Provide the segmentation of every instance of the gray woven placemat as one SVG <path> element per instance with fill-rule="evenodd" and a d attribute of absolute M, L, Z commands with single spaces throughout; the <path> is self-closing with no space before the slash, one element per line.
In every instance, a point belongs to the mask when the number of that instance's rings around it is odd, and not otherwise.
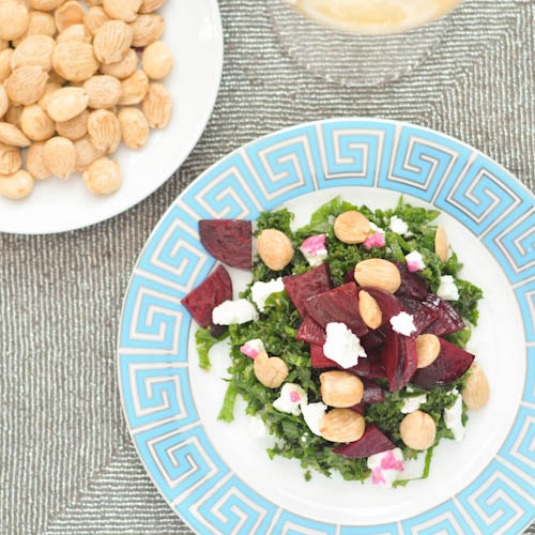
<path fill-rule="evenodd" d="M 406 120 L 452 134 L 496 159 L 533 189 L 535 162 L 535 49 L 534 4 L 528 0 L 470 0 L 456 16 L 441 48 L 408 78 L 374 90 L 347 89 L 318 79 L 296 66 L 280 46 L 262 0 L 220 0 L 226 41 L 226 58 L 222 86 L 214 114 L 200 143 L 185 164 L 157 193 L 127 213 L 95 227 L 63 235 L 38 237 L 0 236 L 0 534 L 165 534 L 190 532 L 161 499 L 138 460 L 122 417 L 118 393 L 114 349 L 122 297 L 138 254 L 153 227 L 178 193 L 209 165 L 233 149 L 257 136 L 295 123 L 334 116 L 374 116 Z"/>

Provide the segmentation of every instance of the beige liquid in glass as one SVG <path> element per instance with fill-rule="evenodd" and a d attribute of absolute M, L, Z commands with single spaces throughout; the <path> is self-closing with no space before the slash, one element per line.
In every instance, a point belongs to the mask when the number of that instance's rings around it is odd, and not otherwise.
<path fill-rule="evenodd" d="M 285 0 L 291 5 L 313 20 L 322 25 L 337 30 L 373 35 L 389 34 L 403 32 L 429 23 L 447 14 L 463 1 L 461 0 Z"/>

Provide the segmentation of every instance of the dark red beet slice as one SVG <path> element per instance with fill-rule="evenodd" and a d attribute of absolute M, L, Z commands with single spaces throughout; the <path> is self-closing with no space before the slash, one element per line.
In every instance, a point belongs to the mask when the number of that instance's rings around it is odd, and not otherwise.
<path fill-rule="evenodd" d="M 332 284 L 328 263 L 324 263 L 319 266 L 309 271 L 302 274 L 284 277 L 283 281 L 286 291 L 302 318 L 307 315 L 305 308 L 305 301 L 311 297 L 321 293 L 326 292 L 332 288 Z"/>
<path fill-rule="evenodd" d="M 368 328 L 362 319 L 359 312 L 358 305 L 358 292 L 356 284 L 352 283 L 348 283 L 310 298 L 305 303 L 306 310 L 311 317 L 325 329 L 328 323 L 335 322 L 344 323 L 355 334 L 360 337 L 368 332 Z"/>
<path fill-rule="evenodd" d="M 311 345 L 310 348 L 311 361 L 312 367 L 316 369 L 337 368 L 341 368 L 339 365 L 324 355 L 322 346 L 315 345 Z"/>
<path fill-rule="evenodd" d="M 350 458 L 366 458 L 372 455 L 394 449 L 396 447 L 394 443 L 379 430 L 374 424 L 370 424 L 366 428 L 364 435 L 357 441 L 351 443 L 337 445 L 332 451 L 340 455 Z"/>
<path fill-rule="evenodd" d="M 402 296 L 412 297 L 419 300 L 424 300 L 428 293 L 427 285 L 425 281 L 421 276 L 414 272 L 409 271 L 407 265 L 400 262 L 395 262 L 400 272 L 401 278 L 401 285 L 395 295 Z"/>
<path fill-rule="evenodd" d="M 347 371 L 355 374 L 362 378 L 376 379 L 379 378 L 386 378 L 386 373 L 382 363 L 380 353 L 377 349 L 373 351 L 367 352 L 367 358 L 360 358 L 357 365 L 346 370 Z"/>
<path fill-rule="evenodd" d="M 313 345 L 323 346 L 326 340 L 326 334 L 324 328 L 322 327 L 309 316 L 307 316 L 302 323 L 300 327 L 296 336 L 296 340 L 300 340 Z"/>
<path fill-rule="evenodd" d="M 360 338 L 361 344 L 365 350 L 367 354 L 375 350 L 384 344 L 386 336 L 382 329 L 378 329 L 376 330 L 370 330 L 367 334 Z"/>
<path fill-rule="evenodd" d="M 474 360 L 474 355 L 445 340 L 440 339 L 441 350 L 436 360 L 430 365 L 424 368 L 418 369 L 411 379 L 412 383 L 423 388 L 430 388 L 435 386 L 448 384 L 458 379 L 467 372 Z"/>
<path fill-rule="evenodd" d="M 437 309 L 437 319 L 426 328 L 426 333 L 434 334 L 438 336 L 442 336 L 456 332 L 466 327 L 465 323 L 460 315 L 450 303 L 443 299 L 437 296 L 433 296 L 438 304 Z"/>
<path fill-rule="evenodd" d="M 384 393 L 380 386 L 374 382 L 368 379 L 363 378 L 364 388 L 364 395 L 363 393 L 362 403 L 369 404 L 383 402 L 385 398 Z"/>
<path fill-rule="evenodd" d="M 415 338 L 401 335 L 390 329 L 387 335 L 386 341 L 381 354 L 382 361 L 386 371 L 386 375 L 389 382 L 389 390 L 393 392 L 397 391 L 409 382 L 417 367 L 417 358 Z"/>
<path fill-rule="evenodd" d="M 409 297 L 400 297 L 401 300 L 407 312 L 413 316 L 414 323 L 417 331 L 414 335 L 417 336 L 424 332 L 439 316 L 438 302 L 435 302 L 434 298 L 437 298 L 433 294 L 429 294 L 423 302 Z"/>
<path fill-rule="evenodd" d="M 382 326 L 389 325 L 389 322 L 392 317 L 397 315 L 401 312 L 405 310 L 404 306 L 400 299 L 394 295 L 382 289 L 371 287 L 364 287 L 359 290 L 364 290 L 370 294 L 376 301 L 382 313 Z"/>
<path fill-rule="evenodd" d="M 206 328 L 212 324 L 212 312 L 215 307 L 227 300 L 232 300 L 232 283 L 229 275 L 224 266 L 219 265 L 201 284 L 182 299 L 182 303 L 201 327 Z"/>
<path fill-rule="evenodd" d="M 366 407 L 364 402 L 361 402 L 349 408 L 355 412 L 364 416 L 365 414 Z"/>
<path fill-rule="evenodd" d="M 199 220 L 199 232 L 201 242 L 208 252 L 217 259 L 226 264 L 233 267 L 250 270 L 252 266 L 252 222 L 243 220 L 217 219 L 213 220 Z"/>

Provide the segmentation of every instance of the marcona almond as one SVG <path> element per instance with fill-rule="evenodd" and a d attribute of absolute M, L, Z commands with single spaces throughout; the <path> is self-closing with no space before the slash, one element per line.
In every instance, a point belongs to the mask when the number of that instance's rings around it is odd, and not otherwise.
<path fill-rule="evenodd" d="M 16 172 L 21 167 L 22 161 L 22 157 L 21 152 L 18 148 L 0 143 L 0 175 L 10 175 Z"/>
<path fill-rule="evenodd" d="M 28 151 L 26 163 L 27 169 L 33 177 L 34 179 L 43 180 L 51 176 L 51 172 L 46 165 L 44 155 L 44 150 L 45 142 L 38 142 L 31 145 Z"/>
<path fill-rule="evenodd" d="M 44 93 L 45 87 L 48 79 L 48 75 L 41 67 L 28 65 L 19 67 L 14 70 L 6 82 L 6 87 L 7 93 L 12 103 L 23 105 L 31 105 L 38 101 Z"/>
<path fill-rule="evenodd" d="M 119 104 L 124 106 L 137 104 L 141 103 L 148 93 L 150 85 L 147 75 L 142 70 L 136 70 L 132 75 L 126 78 L 121 81 L 122 87 L 122 95 L 119 101 Z"/>
<path fill-rule="evenodd" d="M 119 20 L 112 20 L 101 25 L 95 33 L 93 44 L 95 54 L 99 61 L 105 64 L 115 63 L 123 59 L 125 55 L 128 51 L 131 45 L 133 36 L 133 31 L 126 23 Z"/>
<path fill-rule="evenodd" d="M 13 0 L 0 3 L 0 39 L 7 41 L 12 41 L 22 36 L 27 31 L 29 24 L 29 12 L 26 6 L 14 0 Z"/>
<path fill-rule="evenodd" d="M 383 318 L 382 317 L 382 312 L 376 300 L 365 290 L 360 290 L 358 295 L 359 299 L 358 305 L 359 307 L 359 312 L 365 324 L 372 329 L 377 329 L 381 326 Z"/>
<path fill-rule="evenodd" d="M 113 193 L 119 189 L 122 183 L 122 173 L 121 168 L 118 162 L 107 158 L 100 158 L 90 165 L 88 169 L 83 174 L 83 179 L 88 189 L 93 193 L 103 195 L 108 195 Z"/>
<path fill-rule="evenodd" d="M 435 441 L 436 433 L 436 425 L 432 417 L 427 413 L 417 410 L 404 417 L 400 424 L 400 436 L 402 441 L 410 448 L 416 450 L 425 450 L 432 446 Z"/>
<path fill-rule="evenodd" d="M 19 170 L 11 175 L 3 176 L 5 175 L 0 176 L 0 195 L 13 200 L 21 199 L 29 195 L 33 189 L 34 183 L 33 177 L 27 171 Z"/>
<path fill-rule="evenodd" d="M 278 230 L 274 229 L 265 229 L 259 234 L 257 241 L 257 247 L 258 253 L 263 262 L 273 271 L 279 271 L 285 268 L 293 258 L 294 250 L 293 246 L 290 240 L 285 234 Z"/>
<path fill-rule="evenodd" d="M 103 4 L 103 0 L 86 0 L 86 3 L 90 6 L 100 6 Z"/>
<path fill-rule="evenodd" d="M 165 128 L 170 120 L 172 103 L 171 98 L 165 86 L 159 83 L 153 83 L 149 85 L 149 90 L 142 102 L 142 109 L 146 117 L 151 128 Z"/>
<path fill-rule="evenodd" d="M 137 15 L 142 0 L 103 0 L 103 6 L 105 11 L 111 18 L 130 22 L 134 20 Z"/>
<path fill-rule="evenodd" d="M 81 4 L 75 0 L 69 0 L 62 4 L 59 8 L 55 10 L 54 15 L 56 25 L 59 32 L 63 32 L 67 28 L 73 25 L 82 24 L 84 20 L 85 12 Z"/>
<path fill-rule="evenodd" d="M 18 127 L 9 123 L 5 122 L 0 122 L 0 142 L 9 145 L 22 148 L 27 147 L 32 143 L 30 141 Z"/>
<path fill-rule="evenodd" d="M 109 64 L 102 64 L 100 70 L 103 74 L 107 74 L 122 80 L 129 77 L 135 73 L 138 65 L 138 57 L 136 53 L 133 49 L 129 49 L 122 60 L 118 62 Z M 148 90 L 148 80 L 147 78 L 145 94 Z"/>
<path fill-rule="evenodd" d="M 55 130 L 55 123 L 44 110 L 38 104 L 34 104 L 23 109 L 20 120 L 22 132 L 32 141 L 43 141 L 53 137 Z"/>
<path fill-rule="evenodd" d="M 57 43 L 60 43 L 70 41 L 75 41 L 87 43 L 91 43 L 92 39 L 91 35 L 87 29 L 83 24 L 75 24 L 70 26 L 61 32 L 57 37 Z"/>
<path fill-rule="evenodd" d="M 11 105 L 8 109 L 4 117 L 4 121 L 16 126 L 20 128 L 21 127 L 20 120 L 21 114 L 22 116 L 23 106 L 19 106 Z"/>
<path fill-rule="evenodd" d="M 122 141 L 127 148 L 138 149 L 145 145 L 148 139 L 149 133 L 149 128 L 147 120 L 144 114 L 138 108 L 126 107 L 119 110 L 118 117 L 121 126 L 122 136 Z"/>
<path fill-rule="evenodd" d="M 13 43 L 16 47 L 22 39 L 32 35 L 45 35 L 51 37 L 55 35 L 57 31 L 54 18 L 50 13 L 46 13 L 39 11 L 30 11 L 29 18 L 29 25 L 25 34 L 18 40 Z"/>
<path fill-rule="evenodd" d="M 49 100 L 51 95 L 62 87 L 60 84 L 53 82 L 49 81 L 46 85 L 42 97 L 38 100 L 38 105 L 45 110 L 47 110 Z"/>
<path fill-rule="evenodd" d="M 140 7 L 138 11 L 138 12 L 143 14 L 146 13 L 150 13 L 155 11 L 161 7 L 165 2 L 165 0 L 142 0 Z"/>
<path fill-rule="evenodd" d="M 12 71 L 11 66 L 11 60 L 14 50 L 10 48 L 0 51 L 0 83 L 2 83 L 10 77 Z"/>
<path fill-rule="evenodd" d="M 89 98 L 85 89 L 73 87 L 64 87 L 52 93 L 48 99 L 46 110 L 51 118 L 57 122 L 62 122 L 69 121 L 83 112 L 88 107 Z"/>
<path fill-rule="evenodd" d="M 265 353 L 261 353 L 254 359 L 254 373 L 259 382 L 268 388 L 274 389 L 279 387 L 286 379 L 289 373 L 288 367 L 282 359 L 278 357 L 268 357 Z"/>
<path fill-rule="evenodd" d="M 96 148 L 88 136 L 86 136 L 74 142 L 76 154 L 76 166 L 75 170 L 78 172 L 83 172 L 94 162 L 105 155 L 105 152 Z"/>
<path fill-rule="evenodd" d="M 449 252 L 449 246 L 447 236 L 445 231 L 442 226 L 438 226 L 436 231 L 434 245 L 436 254 L 442 262 L 446 262 L 448 258 Z"/>
<path fill-rule="evenodd" d="M 346 244 L 359 244 L 364 242 L 367 238 L 370 232 L 370 225 L 368 220 L 362 213 L 355 211 L 348 211 L 341 214 L 335 219 L 333 230 L 337 239 Z"/>
<path fill-rule="evenodd" d="M 172 69 L 173 63 L 173 56 L 167 44 L 161 41 L 156 41 L 145 48 L 142 57 L 142 67 L 149 78 L 156 80 L 160 80 L 166 77 Z"/>
<path fill-rule="evenodd" d="M 107 153 L 115 152 L 120 143 L 122 134 L 120 124 L 116 115 L 110 111 L 106 110 L 96 110 L 90 114 L 88 122 L 88 132 L 91 140 L 97 149 L 103 150 Z"/>
<path fill-rule="evenodd" d="M 400 273 L 396 265 L 389 261 L 381 259 L 368 259 L 358 263 L 355 268 L 354 277 L 359 286 L 367 287 L 366 286 L 379 288 L 394 294 L 399 288 L 401 284 L 401 278 Z"/>
<path fill-rule="evenodd" d="M 321 392 L 323 403 L 329 406 L 337 408 L 349 408 L 361 402 L 363 397 L 364 387 L 362 380 L 353 374 L 343 371 L 330 371 L 320 374 Z"/>
<path fill-rule="evenodd" d="M 62 178 L 66 178 L 74 171 L 76 163 L 76 154 L 72 140 L 57 136 L 50 139 L 45 143 L 44 152 L 44 157 L 45 163 L 51 174 Z"/>
<path fill-rule="evenodd" d="M 52 11 L 56 9 L 66 1 L 64 0 L 30 0 L 30 7 L 35 10 L 42 11 Z"/>
<path fill-rule="evenodd" d="M 84 86 L 89 98 L 89 107 L 95 109 L 106 108 L 110 108 L 117 105 L 122 95 L 122 86 L 120 81 L 115 77 L 108 75 L 95 75 L 84 82 Z"/>
<path fill-rule="evenodd" d="M 8 109 L 9 105 L 9 99 L 7 95 L 7 93 L 3 85 L 0 85 L 0 119 L 5 115 Z"/>
<path fill-rule="evenodd" d="M 9 43 L 8 41 L 0 40 L 0 51 L 2 51 L 8 48 L 9 48 Z"/>
<path fill-rule="evenodd" d="M 65 84 L 66 80 L 62 77 L 54 70 L 53 70 L 49 72 L 49 78 L 48 82 L 58 84 L 59 86 L 63 86 Z"/>
<path fill-rule="evenodd" d="M 418 360 L 417 368 L 424 368 L 432 364 L 440 354 L 441 347 L 439 338 L 432 334 L 422 334 L 417 337 L 415 342 Z"/>
<path fill-rule="evenodd" d="M 490 397 L 490 387 L 486 376 L 482 368 L 478 364 L 473 364 L 470 371 L 468 378 L 462 391 L 463 400 L 469 409 L 476 410 L 480 410 L 486 406 Z"/>
<path fill-rule="evenodd" d="M 83 138 L 87 134 L 89 114 L 91 113 L 86 109 L 82 113 L 68 121 L 56 123 L 56 130 L 60 136 L 65 137 L 74 141 Z"/>
<path fill-rule="evenodd" d="M 110 19 L 102 8 L 98 6 L 95 6 L 90 8 L 84 17 L 84 24 L 89 33 L 94 36 L 96 32 L 104 23 L 109 21 Z"/>
<path fill-rule="evenodd" d="M 50 71 L 52 67 L 52 57 L 55 46 L 55 42 L 52 37 L 44 35 L 33 35 L 24 39 L 15 49 L 11 59 L 12 70 L 22 66 L 33 65 L 41 67 L 46 72 Z"/>
<path fill-rule="evenodd" d="M 365 431 L 365 420 L 363 416 L 350 409 L 344 408 L 336 408 L 323 416 L 319 424 L 320 435 L 325 439 L 332 442 L 345 443 L 353 442 L 359 440 L 363 435 Z"/>
<path fill-rule="evenodd" d="M 133 37 L 132 46 L 139 47 L 145 47 L 152 44 L 160 38 L 164 31 L 165 27 L 164 19 L 160 15 L 150 14 L 140 15 L 130 24 L 133 31 Z"/>
<path fill-rule="evenodd" d="M 83 82 L 93 75 L 98 70 L 99 64 L 93 51 L 91 44 L 77 41 L 66 41 L 56 45 L 53 56 L 53 67 L 60 76 L 67 80 L 74 82 Z"/>

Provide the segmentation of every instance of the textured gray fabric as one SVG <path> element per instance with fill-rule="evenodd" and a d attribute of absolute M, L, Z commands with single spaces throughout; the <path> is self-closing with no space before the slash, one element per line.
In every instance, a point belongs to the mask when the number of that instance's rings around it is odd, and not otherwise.
<path fill-rule="evenodd" d="M 535 48 L 534 3 L 527 0 L 471 0 L 455 14 L 444 42 L 429 60 L 404 79 L 375 89 L 348 89 L 317 78 L 296 65 L 280 45 L 262 0 L 220 0 L 226 43 L 225 71 L 216 108 L 202 140 L 182 168 L 161 189 L 134 209 L 106 223 L 68 234 L 38 237 L 0 235 L 0 534 L 165 534 L 190 532 L 159 496 L 136 456 L 121 413 L 114 350 L 122 297 L 139 251 L 168 205 L 202 170 L 233 149 L 258 136 L 295 123 L 334 116 L 374 116 L 406 120 L 451 134 L 488 154 L 534 189 L 535 147 Z"/>

